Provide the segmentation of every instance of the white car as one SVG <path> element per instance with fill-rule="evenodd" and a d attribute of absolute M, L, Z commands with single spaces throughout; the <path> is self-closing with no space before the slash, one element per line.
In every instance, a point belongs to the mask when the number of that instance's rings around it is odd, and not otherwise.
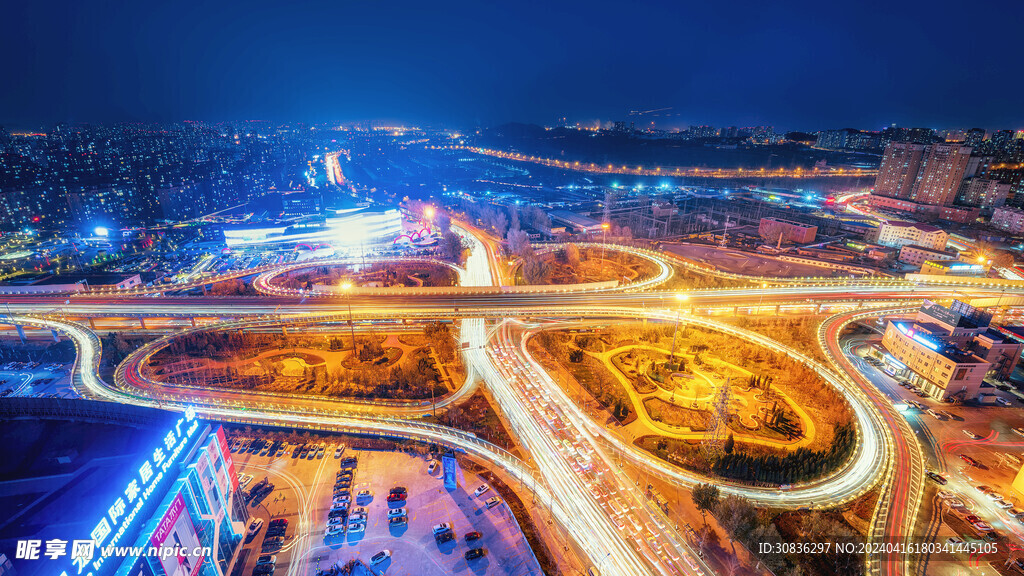
<path fill-rule="evenodd" d="M 373 492 L 370 490 L 361 490 L 356 494 L 357 500 L 367 499 L 371 499 L 373 496 Z"/>
<path fill-rule="evenodd" d="M 489 486 L 485 484 L 480 486 L 474 491 L 474 496 L 478 497 L 485 493 L 489 490 Z"/>
<path fill-rule="evenodd" d="M 962 431 L 964 435 L 972 439 L 978 439 L 979 437 L 978 435 L 968 430 L 964 429 Z"/>
<path fill-rule="evenodd" d="M 1008 406 L 1012 405 L 1010 401 L 1006 399 L 1001 397 L 997 397 L 995 401 L 999 404 L 1003 406 Z"/>
<path fill-rule="evenodd" d="M 500 504 L 502 501 L 501 499 L 495 496 L 496 497 L 492 497 L 486 501 L 486 504 L 487 508 L 492 508 Z"/>
<path fill-rule="evenodd" d="M 431 461 L 429 465 L 428 466 L 428 474 L 433 474 L 436 470 L 438 466 L 438 465 L 437 461 Z"/>
<path fill-rule="evenodd" d="M 440 534 L 449 530 L 451 530 L 451 525 L 448 523 L 442 523 L 432 527 L 432 533 L 435 535 Z"/>
<path fill-rule="evenodd" d="M 1006 510 L 1013 508 L 1013 504 L 1001 499 L 994 501 L 995 505 L 1000 508 Z"/>
<path fill-rule="evenodd" d="M 371 558 L 371 564 L 374 565 L 382 562 L 391 556 L 391 551 L 386 549 L 374 554 Z"/>
<path fill-rule="evenodd" d="M 356 522 L 349 525 L 348 530 L 351 533 L 357 533 L 365 531 L 365 524 L 360 522 Z"/>
<path fill-rule="evenodd" d="M 388 519 L 392 518 L 399 517 L 407 515 L 407 509 L 403 507 L 402 508 L 388 509 Z"/>
<path fill-rule="evenodd" d="M 263 525 L 263 519 L 257 518 L 252 521 L 249 526 L 248 531 L 249 536 L 253 536 L 259 532 Z"/>
<path fill-rule="evenodd" d="M 325 536 L 333 536 L 338 535 L 344 533 L 345 529 L 344 525 L 329 525 L 325 531 Z"/>

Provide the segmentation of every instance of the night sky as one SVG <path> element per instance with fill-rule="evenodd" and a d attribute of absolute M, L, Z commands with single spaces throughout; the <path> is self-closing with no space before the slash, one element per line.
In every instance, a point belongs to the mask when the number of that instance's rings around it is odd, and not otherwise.
<path fill-rule="evenodd" d="M 334 0 L 329 2 L 199 1 L 5 0 L 0 8 L 0 48 L 3 84 L 0 88 L 0 123 L 16 126 L 63 121 L 86 122 L 209 120 L 333 121 L 392 120 L 429 125 L 495 124 L 510 121 L 552 123 L 564 116 L 576 121 L 628 119 L 628 111 L 672 107 L 674 116 L 659 118 L 661 126 L 770 124 L 783 129 L 880 128 L 889 124 L 936 127 L 1024 128 L 1024 79 L 1019 28 L 1024 19 L 1024 2 L 1017 0 L 982 2 L 901 0 L 783 2 L 720 0 L 694 2 L 514 1 Z"/>

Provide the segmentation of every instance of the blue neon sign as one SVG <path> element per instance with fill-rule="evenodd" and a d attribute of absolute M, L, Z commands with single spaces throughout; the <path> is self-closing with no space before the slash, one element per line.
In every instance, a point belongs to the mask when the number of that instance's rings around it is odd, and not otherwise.
<path fill-rule="evenodd" d="M 91 540 L 74 540 L 73 551 L 78 547 L 89 552 L 72 559 L 72 569 L 62 571 L 61 576 L 72 574 L 94 576 L 99 573 L 106 560 L 104 554 L 97 554 L 97 548 L 120 545 L 123 537 L 149 518 L 138 518 L 144 506 L 164 483 L 169 471 L 178 461 L 186 447 L 190 445 L 200 426 L 193 407 L 188 406 L 184 413 L 164 435 L 151 454 L 139 467 L 120 495 L 115 498 L 90 534 Z"/>

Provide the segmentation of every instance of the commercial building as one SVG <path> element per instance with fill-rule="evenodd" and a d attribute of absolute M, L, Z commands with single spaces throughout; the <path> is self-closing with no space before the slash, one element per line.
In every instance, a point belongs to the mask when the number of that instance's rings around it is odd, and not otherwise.
<path fill-rule="evenodd" d="M 374 245 L 394 242 L 403 232 L 401 212 L 397 208 L 377 207 L 357 207 L 352 209 L 328 211 L 326 216 L 267 222 L 230 224 L 223 228 L 225 242 L 228 247 L 252 245 L 280 245 L 325 244 L 345 248 L 368 248 Z"/>
<path fill-rule="evenodd" d="M 50 575 L 135 576 L 228 576 L 240 550 L 248 514 L 239 494 L 238 483 L 223 430 L 198 420 L 192 410 L 179 414 L 127 405 L 113 405 L 82 400 L 19 398 L 5 400 L 7 408 L 19 415 L 0 424 L 0 437 L 8 444 L 21 441 L 27 458 L 4 463 L 0 494 L 10 514 L 0 531 L 2 549 L 27 551 L 36 546 L 37 554 L 18 554 L 13 567 L 22 576 Z M 116 554 L 112 547 L 136 547 Z M 154 549 L 164 554 L 149 555 Z"/>
<path fill-rule="evenodd" d="M 951 252 L 913 245 L 904 245 L 900 250 L 899 254 L 898 261 L 906 264 L 920 267 L 927 261 L 954 261 L 958 259 L 958 253 Z"/>
<path fill-rule="evenodd" d="M 995 209 L 989 224 L 994 227 L 1016 235 L 1020 234 L 1024 234 L 1024 210 L 1013 207 L 1004 206 Z"/>
<path fill-rule="evenodd" d="M 881 224 L 879 228 L 877 242 L 882 245 L 898 248 L 909 245 L 914 245 L 935 250 L 942 250 L 946 245 L 949 235 L 942 229 L 932 225 L 900 221 L 888 221 Z"/>
<path fill-rule="evenodd" d="M 921 270 L 921 274 L 934 275 L 953 276 L 976 277 L 986 277 L 989 271 L 989 267 L 981 264 L 974 264 L 967 262 L 960 262 L 945 260 L 928 260 L 922 263 Z"/>
<path fill-rule="evenodd" d="M 778 241 L 799 244 L 805 244 L 813 242 L 816 236 L 817 230 L 817 226 L 783 219 L 769 217 L 761 219 L 759 225 L 759 235 L 767 241 L 774 242 Z"/>
<path fill-rule="evenodd" d="M 1019 359 L 1023 345 L 990 327 L 991 315 L 958 300 L 949 308 L 926 301 L 912 321 L 889 321 L 883 337 L 882 346 L 886 352 L 883 358 L 888 372 L 907 378 L 932 397 L 943 400 L 950 399 L 966 400 L 977 397 L 982 380 L 990 373 L 1004 378 L 1011 373 Z"/>

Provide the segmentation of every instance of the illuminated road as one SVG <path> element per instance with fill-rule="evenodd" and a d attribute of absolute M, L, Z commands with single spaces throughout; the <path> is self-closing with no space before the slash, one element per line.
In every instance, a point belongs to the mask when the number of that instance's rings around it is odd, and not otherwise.
<path fill-rule="evenodd" d="M 884 544 L 906 544 L 912 536 L 922 498 L 925 468 L 923 452 L 917 438 L 902 415 L 894 408 L 889 398 L 853 366 L 840 345 L 839 337 L 844 327 L 857 320 L 905 312 L 913 309 L 903 308 L 854 313 L 832 317 L 821 325 L 819 335 L 823 347 L 838 370 L 859 387 L 885 420 L 887 453 L 884 461 L 886 466 L 884 488 L 875 509 L 868 536 L 868 542 Z M 911 556 L 883 552 L 868 555 L 868 567 L 873 572 L 891 575 L 904 575 L 910 570 Z"/>
<path fill-rule="evenodd" d="M 406 437 L 450 446 L 496 464 L 533 489 L 583 555 L 604 574 L 709 574 L 664 516 L 650 506 L 644 495 L 611 461 L 614 453 L 677 485 L 689 486 L 704 479 L 671 466 L 627 444 L 597 424 L 569 399 L 525 350 L 525 340 L 539 319 L 644 318 L 671 322 L 679 312 L 673 292 L 571 291 L 504 292 L 502 275 L 495 272 L 495 252 L 466 229 L 459 229 L 472 248 L 456 290 L 353 293 L 345 298 L 306 299 L 288 294 L 255 298 L 184 297 L 107 295 L 7 297 L 11 314 L 38 314 L 14 318 L 16 323 L 64 332 L 74 341 L 78 354 L 72 380 L 77 392 L 96 399 L 175 409 L 191 404 L 210 418 L 255 424 L 287 422 L 300 427 Z M 99 318 L 182 317 L 237 318 L 223 326 L 249 327 L 345 321 L 349 304 L 359 320 L 463 317 L 460 334 L 468 367 L 485 382 L 536 467 L 536 472 L 504 450 L 460 431 L 397 418 L 355 414 L 364 408 L 340 403 L 258 399 L 221 392 L 168 390 L 142 378 L 141 363 L 155 348 L 145 348 L 117 371 L 113 387 L 98 378 L 99 340 L 91 330 L 73 322 L 45 319 L 40 316 Z M 860 436 L 852 459 L 825 478 L 786 490 L 717 482 L 724 492 L 739 494 L 764 505 L 824 507 L 852 500 L 882 481 L 884 487 L 872 524 L 872 541 L 905 539 L 911 534 L 920 503 L 923 466 L 920 447 L 889 401 L 846 360 L 837 338 L 843 326 L 855 318 L 877 316 L 880 310 L 855 310 L 867 306 L 907 307 L 923 299 L 976 298 L 1009 295 L 1013 304 L 1024 291 L 1021 287 L 914 285 L 893 280 L 852 281 L 834 280 L 781 287 L 691 291 L 684 310 L 688 323 L 728 333 L 789 355 L 812 368 L 851 401 Z M 748 313 L 845 311 L 822 325 L 820 341 L 841 376 L 801 354 L 762 336 L 705 317 L 717 313 L 732 314 Z M 885 555 L 871 558 L 871 570 L 902 575 L 908 565 L 903 558 Z M 397 407 L 382 401 L 368 410 L 388 413 Z M 524 316 L 529 325 L 507 319 Z M 313 261 L 297 267 L 320 265 Z"/>
<path fill-rule="evenodd" d="M 645 168 L 641 166 L 631 166 L 611 164 L 580 163 L 513 153 L 498 150 L 467 146 L 452 145 L 442 147 L 432 146 L 431 149 L 444 149 L 461 150 L 509 161 L 529 163 L 566 170 L 595 174 L 615 174 L 645 176 L 664 176 L 716 178 L 755 178 L 776 177 L 799 178 L 841 176 L 848 177 L 872 177 L 877 175 L 877 170 L 833 168 L 804 170 L 800 168 L 788 170 L 782 168 L 770 170 L 762 169 L 714 169 L 687 167 L 663 167 Z"/>

